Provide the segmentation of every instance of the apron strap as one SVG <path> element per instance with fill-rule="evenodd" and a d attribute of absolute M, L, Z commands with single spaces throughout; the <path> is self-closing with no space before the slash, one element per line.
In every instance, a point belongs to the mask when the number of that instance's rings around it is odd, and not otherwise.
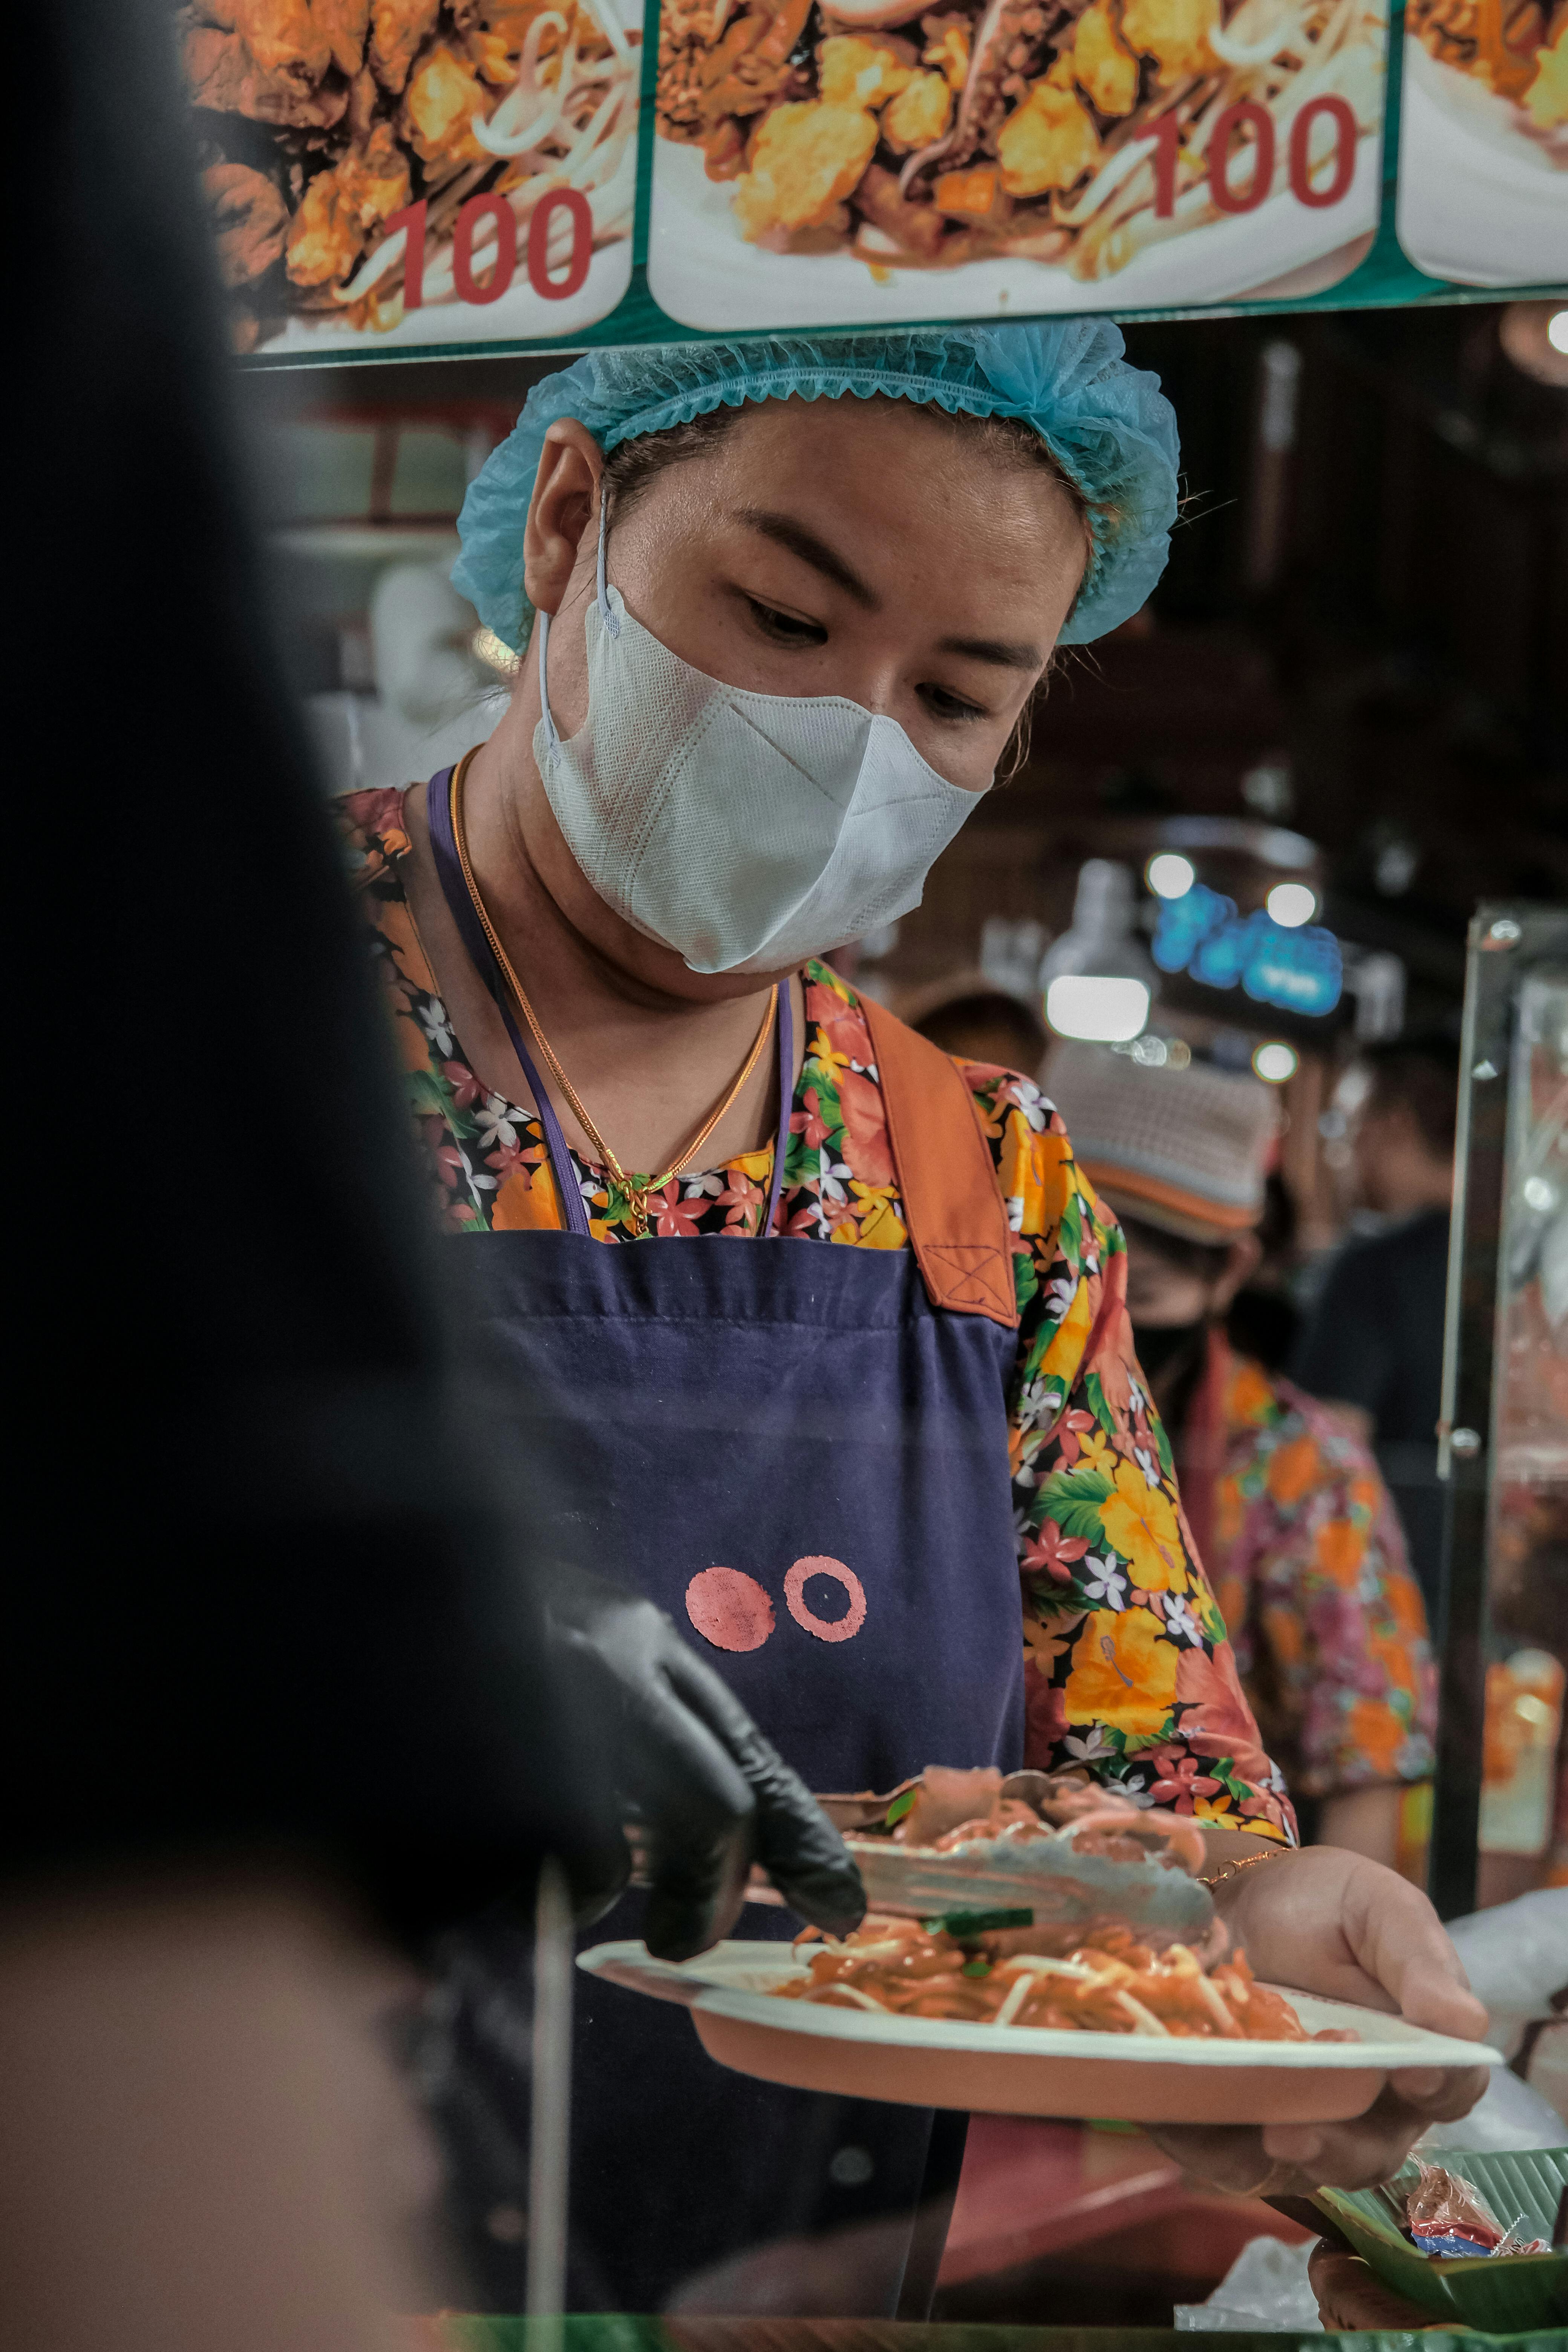
<path fill-rule="evenodd" d="M 458 860 L 451 809 L 454 769 L 447 768 L 431 779 L 427 788 L 426 813 L 435 862 L 446 900 L 474 966 L 492 994 L 533 1098 L 567 1229 L 585 1238 L 591 1237 L 587 1211 L 576 1181 L 573 1160 L 552 1105 L 512 1013 L 504 979 L 476 912 Z M 772 1179 L 758 1238 L 774 1237 L 789 1136 L 794 1079 L 794 1030 L 791 989 L 787 979 L 778 987 L 776 1026 L 778 1114 Z"/>
<path fill-rule="evenodd" d="M 900 1022 L 874 998 L 859 997 L 875 1051 L 889 1127 L 889 1142 L 910 1240 L 931 1305 L 951 1311 L 984 1316 L 1007 1329 L 1018 1327 L 1011 1229 L 991 1154 L 971 1089 L 949 1055 Z"/>
<path fill-rule="evenodd" d="M 426 792 L 426 815 L 434 858 L 447 904 L 478 973 L 489 988 L 505 1026 L 539 1115 L 553 1180 L 567 1230 L 585 1238 L 591 1237 L 587 1211 L 575 1178 L 573 1160 L 556 1114 L 510 1010 L 505 982 L 473 907 L 458 858 L 450 809 L 455 769 L 447 768 L 431 779 Z"/>

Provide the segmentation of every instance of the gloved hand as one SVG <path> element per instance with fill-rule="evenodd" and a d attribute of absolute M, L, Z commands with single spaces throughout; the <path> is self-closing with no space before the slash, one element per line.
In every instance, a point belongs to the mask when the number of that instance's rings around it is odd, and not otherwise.
<path fill-rule="evenodd" d="M 652 1885 L 645 1932 L 649 1951 L 677 1961 L 707 1949 L 728 1931 L 740 1909 L 751 1861 L 759 1861 L 789 1906 L 813 1924 L 841 1934 L 857 1925 L 866 1910 L 862 1882 L 837 1831 L 717 1675 L 682 1641 L 670 1620 L 649 1601 L 581 1571 L 563 1568 L 547 1580 L 547 1606 L 551 1654 L 595 1739 L 610 1743 L 610 1777 L 624 1821 L 643 1832 L 644 1864 Z M 582 1925 L 604 1915 L 623 1890 L 631 1866 L 630 1848 L 606 1870 L 603 1858 L 574 1873 L 576 1908 Z"/>

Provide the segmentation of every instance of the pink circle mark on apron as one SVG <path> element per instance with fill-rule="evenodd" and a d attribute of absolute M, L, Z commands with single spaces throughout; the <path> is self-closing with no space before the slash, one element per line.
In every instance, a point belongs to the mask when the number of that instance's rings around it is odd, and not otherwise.
<path fill-rule="evenodd" d="M 713 1646 L 730 1653 L 747 1653 L 762 1647 L 775 1628 L 774 1606 L 765 1590 L 747 1573 L 724 1566 L 715 1565 L 691 1578 L 685 1593 L 687 1613 L 697 1632 Z"/>
<path fill-rule="evenodd" d="M 805 1631 L 824 1642 L 836 1643 L 851 1640 L 862 1627 L 868 1612 L 865 1593 L 858 1577 L 841 1562 L 827 1556 L 808 1556 L 796 1560 L 787 1572 L 784 1581 L 784 1598 L 791 1615 Z M 845 1614 L 837 1620 L 823 1620 L 809 1608 L 804 1598 L 805 1582 L 813 1575 L 825 1575 L 842 1584 L 850 1603 Z"/>

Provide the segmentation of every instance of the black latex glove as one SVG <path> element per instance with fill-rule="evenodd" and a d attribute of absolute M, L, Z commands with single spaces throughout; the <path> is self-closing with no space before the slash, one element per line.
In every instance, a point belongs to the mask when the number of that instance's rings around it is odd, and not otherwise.
<path fill-rule="evenodd" d="M 866 1906 L 860 1877 L 837 1831 L 716 1674 L 682 1641 L 669 1619 L 650 1601 L 580 1571 L 562 1569 L 547 1580 L 551 1651 L 592 1739 L 609 1741 L 611 1778 L 623 1819 L 637 1829 L 651 1888 L 645 1933 L 649 1950 L 675 1961 L 705 1950 L 727 1932 L 740 1911 L 751 1862 L 759 1861 L 789 1906 L 815 1925 L 843 1934 L 858 1923 Z M 628 1849 L 624 1866 L 606 1875 L 602 1864 L 574 1873 L 577 1913 L 584 1925 L 603 1915 L 623 1889 L 631 1864 Z"/>

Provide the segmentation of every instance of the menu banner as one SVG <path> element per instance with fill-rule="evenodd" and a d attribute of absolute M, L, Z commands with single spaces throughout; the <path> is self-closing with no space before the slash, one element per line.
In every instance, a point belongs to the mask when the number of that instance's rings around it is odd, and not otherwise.
<path fill-rule="evenodd" d="M 420 347 L 571 341 L 615 310 L 631 286 L 642 39 L 641 0 L 200 0 L 179 17 L 182 60 L 198 129 L 201 190 L 211 213 L 239 351 L 304 359 L 392 354 Z"/>
<path fill-rule="evenodd" d="M 1391 57 L 1386 0 L 192 0 L 175 20 L 236 348 L 259 363 L 295 364 L 485 348 L 546 351 L 781 329 L 834 329 L 1112 310 L 1124 315 L 1421 299 L 1465 288 L 1549 291 L 1568 278 L 1568 0 L 1410 0 Z"/>

